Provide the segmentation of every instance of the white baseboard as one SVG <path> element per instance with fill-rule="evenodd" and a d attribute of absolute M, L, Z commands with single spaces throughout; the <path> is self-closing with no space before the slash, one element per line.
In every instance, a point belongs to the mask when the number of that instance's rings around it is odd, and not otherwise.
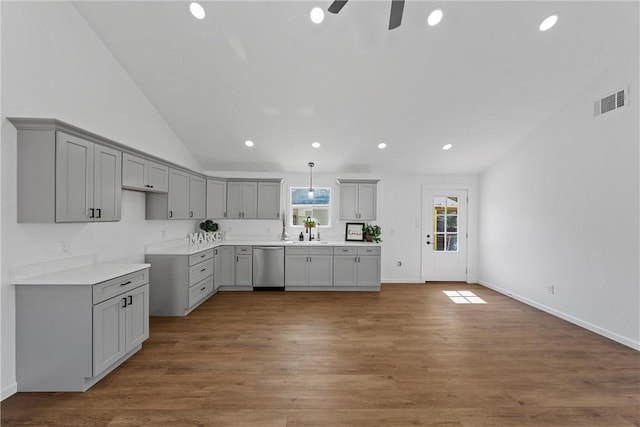
<path fill-rule="evenodd" d="M 478 281 L 479 284 L 507 296 L 569 322 L 624 345 L 636 350 L 640 352 L 640 342 L 618 334 L 571 315 L 539 303 L 505 289 L 494 285 L 485 281 Z"/>
<path fill-rule="evenodd" d="M 392 283 L 399 284 L 424 284 L 424 281 L 422 281 L 418 278 L 412 277 L 414 278 L 396 279 L 381 279 L 381 283 L 385 283 L 392 284 Z"/>
<path fill-rule="evenodd" d="M 17 382 L 15 382 L 11 384 L 2 389 L 0 393 L 0 401 L 1 401 L 11 396 L 16 393 L 17 393 Z"/>

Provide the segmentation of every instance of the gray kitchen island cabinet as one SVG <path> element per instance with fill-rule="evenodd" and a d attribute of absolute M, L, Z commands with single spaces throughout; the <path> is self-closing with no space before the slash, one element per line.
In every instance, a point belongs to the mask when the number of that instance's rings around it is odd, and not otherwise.
<path fill-rule="evenodd" d="M 16 368 L 18 391 L 85 391 L 138 351 L 149 335 L 149 264 L 96 264 L 83 267 L 16 281 Z"/>
<path fill-rule="evenodd" d="M 285 247 L 285 287 L 291 290 L 300 286 L 317 286 L 324 287 L 333 285 L 333 247 Z"/>
<path fill-rule="evenodd" d="M 150 311 L 151 316 L 184 316 L 195 309 L 214 293 L 214 249 L 211 248 L 189 254 L 149 254 L 145 256 L 146 262 L 151 264 L 150 275 L 151 280 Z"/>

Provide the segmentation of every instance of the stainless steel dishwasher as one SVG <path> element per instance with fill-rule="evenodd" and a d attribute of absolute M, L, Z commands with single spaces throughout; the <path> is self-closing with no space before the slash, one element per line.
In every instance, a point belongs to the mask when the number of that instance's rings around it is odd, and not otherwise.
<path fill-rule="evenodd" d="M 253 288 L 257 290 L 284 290 L 284 247 L 280 246 L 253 246 Z"/>

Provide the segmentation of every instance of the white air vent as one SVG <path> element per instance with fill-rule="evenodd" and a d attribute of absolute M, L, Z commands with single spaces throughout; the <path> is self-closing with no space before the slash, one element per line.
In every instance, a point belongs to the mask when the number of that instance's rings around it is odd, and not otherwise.
<path fill-rule="evenodd" d="M 596 116 L 621 108 L 627 105 L 628 101 L 628 88 L 624 88 L 612 93 L 598 99 L 593 103 L 594 109 L 594 116 Z"/>

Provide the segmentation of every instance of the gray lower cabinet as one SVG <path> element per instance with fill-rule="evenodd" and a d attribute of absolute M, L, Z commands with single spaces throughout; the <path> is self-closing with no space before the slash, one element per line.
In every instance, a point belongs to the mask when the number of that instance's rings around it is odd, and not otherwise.
<path fill-rule="evenodd" d="M 252 286 L 253 282 L 252 272 L 253 266 L 252 246 L 243 245 L 241 246 L 236 246 L 235 280 L 235 285 L 241 287 Z"/>
<path fill-rule="evenodd" d="M 220 262 L 219 277 L 219 286 L 224 287 L 235 286 L 236 257 L 235 252 L 235 246 L 221 246 L 217 248 Z"/>
<path fill-rule="evenodd" d="M 189 255 L 147 254 L 145 258 L 147 263 L 151 263 L 150 276 L 151 282 L 150 311 L 151 316 L 184 316 L 193 310 L 214 293 L 214 249 L 208 249 Z"/>
<path fill-rule="evenodd" d="M 85 391 L 141 348 L 141 343 L 149 337 L 149 272 L 147 268 L 136 272 L 118 277 L 93 285 L 16 285 L 16 355 L 18 391 Z"/>
<path fill-rule="evenodd" d="M 334 250 L 334 286 L 380 286 L 380 247 L 336 247 Z"/>
<path fill-rule="evenodd" d="M 333 286 L 333 247 L 285 247 L 285 287 L 308 286 Z"/>

